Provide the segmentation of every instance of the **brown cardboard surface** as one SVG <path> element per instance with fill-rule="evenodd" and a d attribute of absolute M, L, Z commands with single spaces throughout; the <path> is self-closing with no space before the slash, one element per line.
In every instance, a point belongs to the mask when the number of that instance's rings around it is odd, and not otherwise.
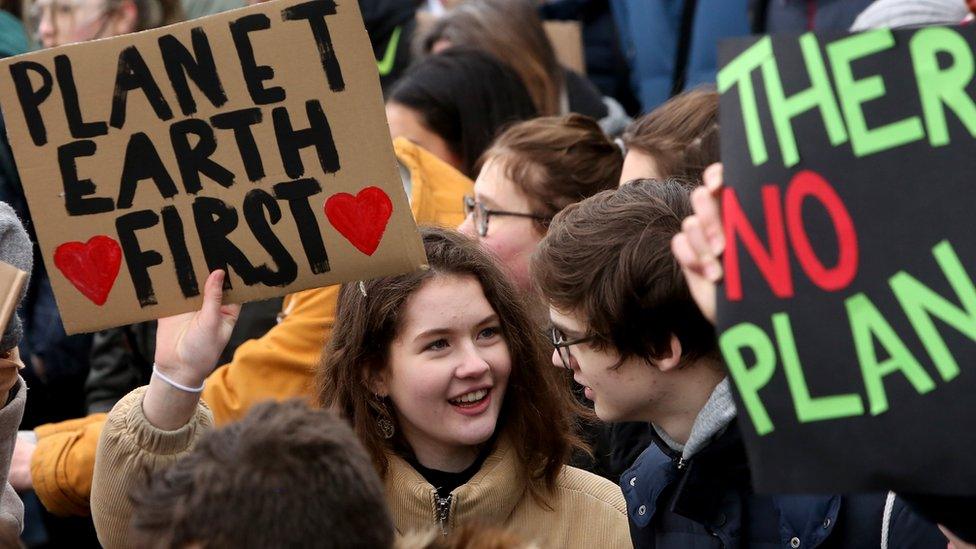
<path fill-rule="evenodd" d="M 20 295 L 24 285 L 28 277 L 28 273 L 20 270 L 15 267 L 4 262 L 0 262 L 0 335 L 6 330 L 8 324 L 18 305 Z"/>
<path fill-rule="evenodd" d="M 67 332 L 85 332 L 156 318 L 196 309 L 207 273 L 231 256 L 225 299 L 234 302 L 257 300 L 324 285 L 408 271 L 427 262 L 398 173 L 385 117 L 375 61 L 356 0 L 278 0 L 152 31 L 32 53 L 0 61 L 0 102 L 42 251 Z M 320 107 L 317 128 L 329 127 L 335 152 L 330 155 L 327 134 L 320 130 L 316 146 L 302 147 L 296 159 L 276 137 L 287 119 L 295 131 L 310 128 L 310 114 Z M 192 168 L 181 169 L 176 150 L 197 148 L 203 170 L 196 188 Z M 186 70 L 174 60 L 198 62 L 209 45 L 215 66 Z M 230 128 L 229 114 L 245 109 L 262 120 Z M 27 126 L 33 97 L 47 139 Z M 188 73 L 205 82 L 216 73 L 219 83 L 206 94 Z M 196 109 L 176 92 L 183 74 Z M 206 136 L 213 131 L 214 151 L 206 158 Z M 248 43 L 257 68 L 246 72 Z M 246 128 L 251 128 L 257 155 L 249 146 Z M 134 185 L 120 185 L 125 171 L 131 181 L 141 177 Z M 162 100 L 151 101 L 152 87 L 154 81 Z M 25 75 L 18 94 L 16 74 Z M 150 76 L 142 79 L 141 59 Z M 303 9 L 315 12 L 299 19 Z M 193 154 L 181 154 L 185 165 Z M 324 28 L 332 41 L 321 39 Z M 70 175 L 75 163 L 78 181 Z"/>
<path fill-rule="evenodd" d="M 564 66 L 580 74 L 586 74 L 581 25 L 578 21 L 544 21 L 543 27 L 554 49 L 558 61 Z"/>

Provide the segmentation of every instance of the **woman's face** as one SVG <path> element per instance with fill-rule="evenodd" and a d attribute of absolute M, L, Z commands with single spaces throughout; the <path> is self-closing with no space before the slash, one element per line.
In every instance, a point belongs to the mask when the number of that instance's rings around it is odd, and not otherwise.
<path fill-rule="evenodd" d="M 86 41 L 123 34 L 134 31 L 135 7 L 131 2 L 123 2 L 113 8 L 109 6 L 107 0 L 36 0 L 31 7 L 33 22 L 36 26 L 37 38 L 45 48 Z"/>
<path fill-rule="evenodd" d="M 487 235 L 479 235 L 474 223 L 474 215 L 469 215 L 458 228 L 462 232 L 479 239 L 480 244 L 493 253 L 512 277 L 512 281 L 523 291 L 530 291 L 531 281 L 529 267 L 531 256 L 544 236 L 539 230 L 534 220 L 530 218 L 506 215 L 493 215 L 489 214 Z M 529 198 L 510 180 L 506 177 L 503 164 L 496 160 L 489 160 L 483 167 L 474 184 L 474 200 L 489 210 L 526 214 L 532 214 Z"/>
<path fill-rule="evenodd" d="M 391 138 L 403 137 L 430 152 L 442 160 L 459 170 L 463 170 L 461 158 L 453 152 L 448 143 L 438 134 L 427 128 L 420 113 L 409 107 L 391 101 L 386 103 L 386 112 L 390 130 Z"/>
<path fill-rule="evenodd" d="M 405 303 L 400 329 L 391 346 L 389 367 L 380 375 L 376 392 L 391 399 L 400 429 L 421 464 L 443 470 L 463 470 L 477 454 L 478 446 L 489 440 L 495 432 L 511 369 L 511 361 L 507 343 L 502 335 L 498 317 L 484 295 L 481 285 L 473 276 L 442 275 L 428 280 Z"/>

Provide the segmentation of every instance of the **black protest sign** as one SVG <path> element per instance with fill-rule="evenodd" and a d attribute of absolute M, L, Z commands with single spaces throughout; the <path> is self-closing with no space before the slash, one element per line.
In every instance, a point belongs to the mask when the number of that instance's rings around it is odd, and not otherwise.
<path fill-rule="evenodd" d="M 727 245 L 718 314 L 719 343 L 737 391 L 737 402 L 756 489 L 765 492 L 844 492 L 894 490 L 956 494 L 976 494 L 976 471 L 971 462 L 976 444 L 976 217 L 971 212 L 976 194 L 976 83 L 974 79 L 976 28 L 927 28 L 913 31 L 877 31 L 854 35 L 747 38 L 725 42 L 720 49 L 721 134 L 726 186 L 721 197 Z"/>
<path fill-rule="evenodd" d="M 355 0 L 286 0 L 268 3 L 152 31 L 38 52 L 0 61 L 0 94 L 8 133 L 65 327 L 70 332 L 89 331 L 193 310 L 199 305 L 203 280 L 212 269 L 227 269 L 226 300 L 242 302 L 334 283 L 408 271 L 425 264 L 425 256 L 397 170 L 372 50 Z"/>

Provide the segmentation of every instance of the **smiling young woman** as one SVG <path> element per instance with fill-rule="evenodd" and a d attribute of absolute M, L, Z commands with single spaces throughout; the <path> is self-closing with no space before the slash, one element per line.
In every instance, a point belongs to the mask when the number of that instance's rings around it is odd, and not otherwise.
<path fill-rule="evenodd" d="M 466 525 L 501 527 L 526 540 L 548 547 L 625 547 L 630 543 L 622 493 L 612 482 L 564 464 L 578 441 L 573 434 L 572 399 L 548 366 L 542 331 L 531 323 L 522 298 L 486 251 L 464 235 L 445 229 L 423 229 L 422 233 L 429 269 L 342 286 L 332 336 L 318 369 L 315 391 L 318 402 L 349 422 L 383 481 L 390 514 L 399 534 L 438 527 L 446 533 Z M 108 548 L 133 546 L 127 528 L 134 509 L 128 491 L 140 483 L 145 471 L 159 471 L 189 452 L 201 435 L 213 426 L 213 415 L 200 399 L 203 381 L 210 375 L 236 321 L 240 306 L 222 304 L 223 272 L 215 271 L 206 281 L 202 310 L 158 320 L 154 373 L 148 387 L 135 390 L 114 408 L 100 440 L 93 487 L 93 517 L 102 543 Z M 337 547 L 331 537 L 320 545 Z M 303 497 L 284 491 L 280 497 Z M 297 527 L 313 528 L 300 520 Z M 280 520 L 297 520 L 292 514 Z M 283 474 L 303 474 L 293 469 Z"/>
<path fill-rule="evenodd" d="M 572 431 L 572 400 L 558 385 L 547 364 L 543 335 L 532 323 L 517 290 L 485 251 L 474 241 L 452 231 L 426 228 L 423 233 L 430 269 L 348 285 L 341 290 L 336 326 L 318 373 L 317 392 L 320 404 L 334 409 L 349 419 L 384 479 L 397 530 L 403 533 L 436 525 L 446 532 L 469 522 L 506 527 L 522 537 L 556 547 L 618 546 L 629 542 L 620 494 L 609 481 L 565 465 L 572 449 L 579 444 Z"/>

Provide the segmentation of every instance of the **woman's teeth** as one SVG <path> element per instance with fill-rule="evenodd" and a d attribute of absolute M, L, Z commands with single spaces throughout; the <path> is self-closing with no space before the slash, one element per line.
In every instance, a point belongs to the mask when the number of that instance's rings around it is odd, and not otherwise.
<path fill-rule="evenodd" d="M 454 399 L 449 400 L 450 403 L 458 405 L 471 404 L 479 401 L 486 397 L 488 393 L 488 389 L 482 389 L 480 390 L 471 392 Z"/>

